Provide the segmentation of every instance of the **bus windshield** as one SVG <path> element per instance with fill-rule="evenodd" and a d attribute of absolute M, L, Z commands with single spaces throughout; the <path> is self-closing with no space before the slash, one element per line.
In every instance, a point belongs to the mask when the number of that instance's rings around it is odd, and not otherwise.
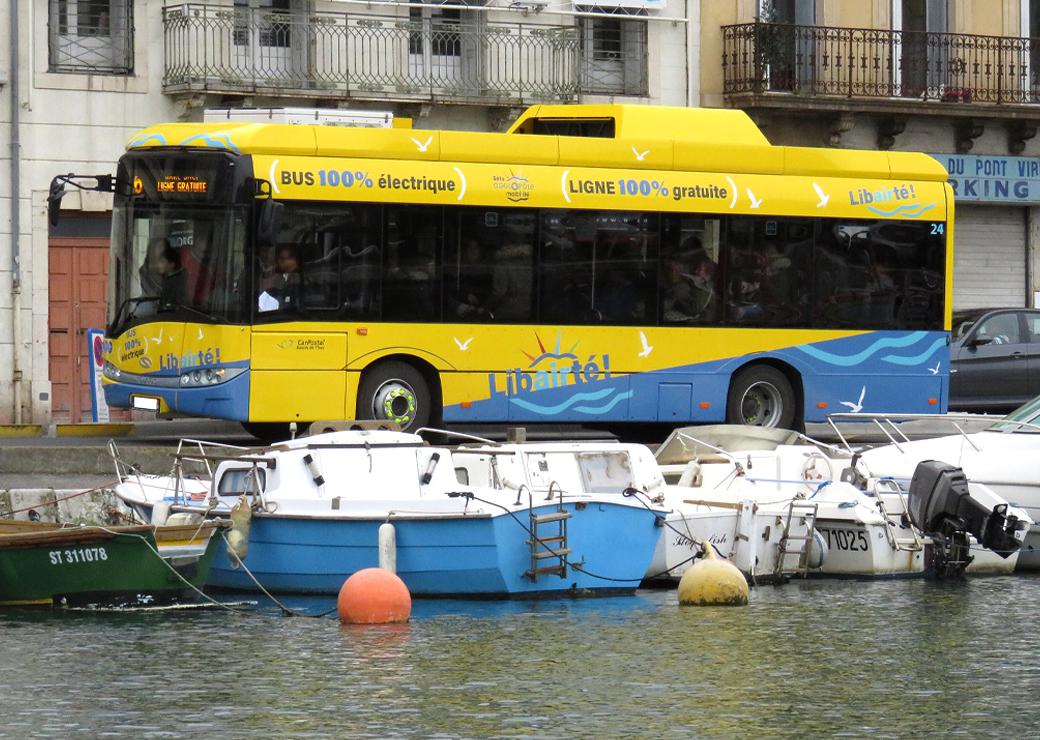
<path fill-rule="evenodd" d="M 114 206 L 110 302 L 111 336 L 145 320 L 240 323 L 248 319 L 248 272 L 245 267 L 245 240 L 248 212 L 245 206 L 232 204 L 217 191 L 230 192 L 218 161 L 208 167 L 194 158 L 190 161 L 192 175 L 188 173 L 187 163 L 170 156 L 133 159 L 121 165 L 121 180 L 133 183 L 134 194 L 117 194 Z"/>

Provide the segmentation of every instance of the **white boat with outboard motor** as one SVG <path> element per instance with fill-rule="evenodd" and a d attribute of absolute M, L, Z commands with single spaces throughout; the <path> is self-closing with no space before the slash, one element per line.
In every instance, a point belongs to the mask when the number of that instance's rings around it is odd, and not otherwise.
<path fill-rule="evenodd" d="M 211 572 L 210 585 L 229 589 L 336 593 L 351 573 L 380 563 L 380 549 L 392 549 L 397 573 L 415 596 L 528 597 L 633 592 L 646 572 L 660 537 L 663 508 L 642 496 L 620 494 L 632 482 L 622 475 L 612 487 L 610 462 L 593 453 L 574 458 L 575 475 L 565 483 L 546 478 L 545 487 L 475 486 L 460 481 L 451 449 L 427 444 L 421 436 L 394 431 L 350 430 L 318 434 L 258 449 L 223 449 L 220 455 L 192 450 L 177 454 L 174 473 L 170 477 L 145 476 L 117 462 L 121 480 L 115 493 L 146 521 L 173 511 L 245 519 L 249 526 L 233 529 L 227 540 L 245 545 L 218 553 Z M 187 479 L 183 473 L 184 460 L 202 458 L 212 473 L 211 481 Z M 383 536 L 389 523 L 392 535 Z"/>
<path fill-rule="evenodd" d="M 727 493 L 735 498 L 768 501 L 798 500 L 818 504 L 814 527 L 825 541 L 826 555 L 818 567 L 809 569 L 810 574 L 863 577 L 920 575 L 934 570 L 933 541 L 904 518 L 909 491 L 885 485 L 881 496 L 841 478 L 842 470 L 850 465 L 852 459 L 845 450 L 818 442 L 796 432 L 729 425 L 676 428 L 655 454 L 667 479 L 681 484 L 690 483 L 710 493 L 712 499 Z M 1007 573 L 1013 569 L 1028 515 L 1023 511 L 1006 507 L 1006 503 L 983 485 L 970 483 L 964 493 L 983 503 L 995 522 L 1001 521 L 1015 533 L 1006 540 L 996 536 L 993 526 L 987 531 L 1000 551 L 975 546 L 969 573 Z"/>
<path fill-rule="evenodd" d="M 859 475 L 883 491 L 896 487 L 905 490 L 919 463 L 926 460 L 939 460 L 962 469 L 970 483 L 986 485 L 998 497 L 1023 510 L 1033 522 L 1017 559 L 1017 570 L 1040 570 L 1040 493 L 1040 396 L 1002 418 L 994 418 L 982 431 L 967 431 L 966 424 L 979 424 L 979 415 L 957 414 L 929 417 L 918 415 L 836 414 L 830 422 L 845 446 L 844 452 Z M 867 422 L 883 433 L 889 443 L 868 449 L 855 449 L 844 437 L 840 427 L 843 421 Z M 948 431 L 923 439 L 912 439 L 902 428 L 905 423 L 926 419 L 933 428 Z"/>

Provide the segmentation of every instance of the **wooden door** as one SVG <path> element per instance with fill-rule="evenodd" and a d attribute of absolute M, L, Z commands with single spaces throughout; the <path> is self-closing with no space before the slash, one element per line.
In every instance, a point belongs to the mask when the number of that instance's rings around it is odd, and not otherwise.
<path fill-rule="evenodd" d="M 49 246 L 49 374 L 52 387 L 52 415 L 55 422 L 91 421 L 90 368 L 87 354 L 86 329 L 105 327 L 109 239 L 96 237 L 52 237 Z"/>

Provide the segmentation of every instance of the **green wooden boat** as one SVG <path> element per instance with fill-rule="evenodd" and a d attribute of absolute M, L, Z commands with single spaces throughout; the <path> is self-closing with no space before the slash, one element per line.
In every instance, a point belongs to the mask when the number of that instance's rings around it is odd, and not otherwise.
<path fill-rule="evenodd" d="M 153 604 L 193 597 L 206 584 L 212 560 L 221 539 L 217 531 L 226 524 L 215 519 L 198 524 L 112 526 L 65 526 L 49 523 L 0 520 L 0 606 L 68 604 Z"/>

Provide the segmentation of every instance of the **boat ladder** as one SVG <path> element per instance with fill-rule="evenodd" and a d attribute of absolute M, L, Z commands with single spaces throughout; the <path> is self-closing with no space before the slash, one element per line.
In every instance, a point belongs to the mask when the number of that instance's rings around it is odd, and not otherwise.
<path fill-rule="evenodd" d="M 550 485 L 548 499 L 552 500 L 554 486 L 559 492 L 558 510 L 540 514 L 535 513 L 532 500 L 530 507 L 530 532 L 531 538 L 527 541 L 530 547 L 531 559 L 530 569 L 524 575 L 533 582 L 537 582 L 539 575 L 557 575 L 561 578 L 566 578 L 568 569 L 567 556 L 572 552 L 568 546 L 568 536 L 567 523 L 572 514 L 563 507 L 563 490 L 555 482 Z"/>
<path fill-rule="evenodd" d="M 777 579 L 798 575 L 805 579 L 808 575 L 810 550 L 815 536 L 815 526 L 818 510 L 818 504 L 804 500 L 792 500 L 788 506 L 783 533 L 777 545 L 777 554 L 774 575 Z M 807 526 L 804 535 L 795 535 L 791 533 L 792 522 L 800 519 L 804 520 Z M 792 568 L 787 567 L 788 558 L 793 555 L 797 555 L 797 564 Z"/>
<path fill-rule="evenodd" d="M 897 523 L 898 517 L 891 516 L 878 487 L 879 480 L 874 487 L 874 497 L 879 510 L 886 522 L 886 536 L 893 550 L 919 551 L 923 549 L 923 542 L 916 527 L 911 525 L 908 527 L 911 537 L 898 537 L 897 529 L 903 528 Z M 898 482 L 890 480 L 884 482 L 888 483 L 890 488 L 898 497 L 904 514 L 909 511 L 906 493 Z"/>

